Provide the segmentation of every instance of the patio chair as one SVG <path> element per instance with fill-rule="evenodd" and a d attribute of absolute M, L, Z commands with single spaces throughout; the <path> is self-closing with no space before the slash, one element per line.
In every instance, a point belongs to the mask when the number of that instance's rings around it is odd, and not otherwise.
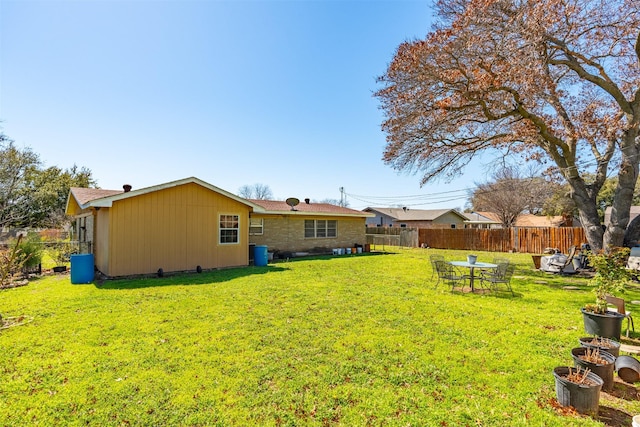
<path fill-rule="evenodd" d="M 490 263 L 498 265 L 503 264 L 509 264 L 510 260 L 506 258 L 496 257 L 494 257 Z M 492 268 L 484 268 L 480 270 L 480 275 L 488 274 L 490 275 L 495 273 L 496 269 Z"/>
<path fill-rule="evenodd" d="M 616 312 L 620 314 L 624 315 L 627 320 L 627 324 L 626 337 L 629 337 L 629 326 L 631 325 L 632 330 L 635 332 L 635 329 L 632 316 L 630 311 L 626 311 L 624 299 L 622 298 L 615 297 L 611 295 L 607 295 L 606 298 L 607 303 L 613 305 L 613 307 L 608 307 L 608 311 L 612 312 Z"/>
<path fill-rule="evenodd" d="M 443 260 L 435 260 L 436 269 L 438 276 L 438 282 L 436 285 L 441 281 L 450 285 L 451 285 L 451 290 L 453 293 L 457 285 L 461 284 L 462 290 L 464 290 L 465 283 L 469 276 L 461 273 L 456 267 L 448 263 Z"/>
<path fill-rule="evenodd" d="M 500 292 L 500 287 L 504 287 L 506 291 L 510 292 L 514 296 L 515 296 L 510 283 L 515 270 L 515 264 L 513 264 L 508 261 L 504 261 L 497 263 L 498 267 L 491 271 L 484 272 L 480 277 L 481 285 L 482 286 L 486 283 L 491 291 L 496 292 Z"/>
<path fill-rule="evenodd" d="M 438 254 L 431 254 L 429 257 L 432 268 L 432 272 L 431 279 L 433 279 L 437 272 L 436 269 L 436 265 L 435 261 L 443 261 L 445 260 L 444 255 Z"/>

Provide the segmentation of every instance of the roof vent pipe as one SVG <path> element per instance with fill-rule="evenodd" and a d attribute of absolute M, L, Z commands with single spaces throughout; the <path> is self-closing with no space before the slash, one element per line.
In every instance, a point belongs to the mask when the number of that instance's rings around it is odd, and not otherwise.
<path fill-rule="evenodd" d="M 124 184 L 126 185 L 123 185 L 123 188 L 125 193 L 131 191 L 132 187 L 132 186 L 128 184 Z"/>
<path fill-rule="evenodd" d="M 306 198 L 304 199 L 306 204 L 310 204 L 310 199 L 308 198 Z"/>

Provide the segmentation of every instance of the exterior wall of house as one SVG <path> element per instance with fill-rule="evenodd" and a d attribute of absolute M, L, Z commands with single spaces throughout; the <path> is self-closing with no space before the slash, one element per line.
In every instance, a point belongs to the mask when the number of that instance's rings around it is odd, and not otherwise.
<path fill-rule="evenodd" d="M 95 212 L 92 223 L 93 223 L 93 237 L 91 241 L 94 255 L 94 262 L 97 269 L 105 274 L 109 275 L 109 251 L 110 233 L 109 235 L 110 225 L 109 217 L 110 212 L 110 208 L 101 208 Z"/>
<path fill-rule="evenodd" d="M 451 212 L 449 212 L 435 219 L 431 222 L 432 224 L 431 228 L 452 228 L 451 225 L 455 223 L 455 228 L 464 228 L 464 219 L 457 215 Z"/>
<path fill-rule="evenodd" d="M 377 216 L 373 217 L 366 217 L 366 227 L 388 227 L 393 226 L 394 218 L 390 216 L 377 212 L 372 212 Z"/>
<path fill-rule="evenodd" d="M 280 251 L 302 252 L 329 251 L 333 248 L 352 247 L 355 243 L 364 245 L 366 241 L 365 232 L 365 218 L 285 215 L 262 215 L 253 213 L 251 218 L 263 218 L 263 235 L 249 235 L 250 242 L 259 245 L 267 245 L 269 252 Z M 305 238 L 304 223 L 305 219 L 337 220 L 337 238 Z"/>
<path fill-rule="evenodd" d="M 433 228 L 433 226 L 432 221 L 423 220 L 419 221 L 404 221 L 398 220 L 393 223 L 393 227 L 419 228 Z"/>
<path fill-rule="evenodd" d="M 75 217 L 73 237 L 79 244 L 78 250 L 80 254 L 93 253 L 92 247 L 92 243 L 94 240 L 94 213 L 88 210 Z"/>
<path fill-rule="evenodd" d="M 100 260 L 100 270 L 108 276 L 120 276 L 156 273 L 161 267 L 165 272 L 195 270 L 198 265 L 205 269 L 248 265 L 248 227 L 249 207 L 194 183 L 191 183 L 114 201 L 106 219 L 108 226 L 102 223 L 102 216 L 98 217 L 97 253 Z M 219 244 L 219 214 L 239 215 L 239 244 Z M 105 248 L 104 238 L 108 240 Z"/>

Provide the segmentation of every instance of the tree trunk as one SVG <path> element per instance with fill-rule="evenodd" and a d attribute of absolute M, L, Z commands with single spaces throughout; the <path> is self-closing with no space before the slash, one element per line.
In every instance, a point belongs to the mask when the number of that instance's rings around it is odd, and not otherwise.
<path fill-rule="evenodd" d="M 592 251 L 597 252 L 603 249 L 603 242 L 604 230 L 602 225 L 599 220 L 599 216 L 595 204 L 585 203 L 582 199 L 574 198 L 579 212 L 579 216 L 588 242 Z"/>
<path fill-rule="evenodd" d="M 632 247 L 640 243 L 640 216 L 638 216 L 630 222 L 628 226 L 624 237 L 623 246 L 628 247 Z"/>
<path fill-rule="evenodd" d="M 599 219 L 596 202 L 596 197 L 593 191 L 590 192 L 582 178 L 578 174 L 573 174 L 566 179 L 572 191 L 570 196 L 575 203 L 579 213 L 580 221 L 585 232 L 586 237 L 591 249 L 595 252 L 600 251 L 603 247 L 603 239 L 604 231 Z"/>
<path fill-rule="evenodd" d="M 630 211 L 633 201 L 633 195 L 638 177 L 639 167 L 638 161 L 639 151 L 635 144 L 636 132 L 632 129 L 625 132 L 622 141 L 622 155 L 621 164 L 618 177 L 618 183 L 615 192 L 611 213 L 611 218 L 604 235 L 603 246 L 606 249 L 613 247 L 623 246 L 625 242 L 625 237 L 628 230 L 630 215 Z"/>

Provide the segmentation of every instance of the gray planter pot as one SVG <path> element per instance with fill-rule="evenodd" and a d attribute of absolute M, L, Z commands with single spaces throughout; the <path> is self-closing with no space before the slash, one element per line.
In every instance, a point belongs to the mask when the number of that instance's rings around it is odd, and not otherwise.
<path fill-rule="evenodd" d="M 572 349 L 572 356 L 574 360 L 574 365 L 583 369 L 587 368 L 600 377 L 603 381 L 602 389 L 608 391 L 613 388 L 614 378 L 614 372 L 616 357 L 605 351 L 599 351 L 600 358 L 604 359 L 607 363 L 595 363 L 582 359 L 587 353 L 589 349 L 585 347 L 580 347 Z"/>
<path fill-rule="evenodd" d="M 582 308 L 583 319 L 585 332 L 595 336 L 615 339 L 619 341 L 622 327 L 622 322 L 625 318 L 623 314 L 615 313 L 599 314 L 588 311 Z"/>
<path fill-rule="evenodd" d="M 582 347 L 592 348 L 596 348 L 601 351 L 605 351 L 611 354 L 615 357 L 619 357 L 620 346 L 620 342 L 607 338 L 598 338 L 597 340 L 592 337 L 583 337 L 578 339 Z"/>
<path fill-rule="evenodd" d="M 575 408 L 580 414 L 586 414 L 597 415 L 599 408 L 599 399 L 603 381 L 599 376 L 591 372 L 588 373 L 587 377 L 591 384 L 577 384 L 570 381 L 566 378 L 569 372 L 569 367 L 556 367 L 553 373 L 555 378 L 556 390 L 556 396 L 559 404 L 564 407 L 571 406 Z"/>

